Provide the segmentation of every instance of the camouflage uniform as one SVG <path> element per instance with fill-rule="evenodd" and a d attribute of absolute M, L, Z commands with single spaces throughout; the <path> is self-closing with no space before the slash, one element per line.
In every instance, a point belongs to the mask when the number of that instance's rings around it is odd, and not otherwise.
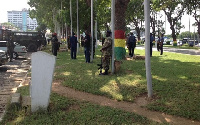
<path fill-rule="evenodd" d="M 102 62 L 102 66 L 106 72 L 107 71 L 109 70 L 110 60 L 110 59 L 112 55 L 112 38 L 111 37 L 107 37 L 105 40 L 105 41 L 102 47 L 102 53 L 103 57 Z"/>
<path fill-rule="evenodd" d="M 12 36 L 11 36 L 9 40 L 7 42 L 7 51 L 9 55 L 10 61 L 12 61 L 13 57 L 14 47 L 15 47 Z"/>

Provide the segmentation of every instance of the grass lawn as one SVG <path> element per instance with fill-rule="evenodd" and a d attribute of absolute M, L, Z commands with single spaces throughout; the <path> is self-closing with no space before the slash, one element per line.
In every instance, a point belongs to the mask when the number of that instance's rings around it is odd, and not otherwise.
<path fill-rule="evenodd" d="M 200 92 L 199 94 L 200 88 L 200 60 L 199 56 L 185 55 L 174 53 L 164 52 L 164 55 L 160 57 L 159 52 L 153 52 L 153 57 L 151 58 L 153 90 L 156 100 L 147 106 L 149 109 L 167 113 L 192 119 L 200 120 Z M 120 73 L 114 75 L 104 76 L 98 76 L 99 72 L 97 69 L 97 64 L 100 63 L 100 53 L 97 49 L 93 63 L 85 63 L 85 60 L 82 47 L 82 49 L 77 56 L 77 60 L 70 60 L 70 52 L 59 52 L 56 67 L 54 80 L 61 81 L 63 85 L 94 94 L 106 96 L 116 100 L 121 100 L 133 102 L 139 96 L 147 93 L 146 79 L 145 66 L 145 60 L 124 60 L 121 69 Z M 135 54 L 141 55 L 145 55 L 145 51 L 143 50 L 136 49 Z"/>
<path fill-rule="evenodd" d="M 30 107 L 26 108 L 22 107 L 23 108 L 16 107 L 12 105 L 8 106 L 7 112 L 3 120 L 0 124 L 15 125 L 17 124 L 22 125 L 76 125 L 80 125 L 84 124 L 91 125 L 100 124 L 104 125 L 117 124 L 123 124 L 144 125 L 157 125 L 158 123 L 150 121 L 144 117 L 142 117 L 133 113 L 130 113 L 122 111 L 117 109 L 113 109 L 108 107 L 96 105 L 87 102 L 83 102 L 77 101 L 60 96 L 54 93 L 51 94 L 50 103 L 47 111 L 39 111 L 31 114 Z M 29 86 L 25 86 L 20 88 L 19 87 L 18 92 L 19 92 L 23 95 L 29 95 Z"/>
<path fill-rule="evenodd" d="M 151 63 L 153 91 L 155 99 L 152 103 L 147 106 L 148 109 L 163 112 L 174 115 L 197 120 L 200 120 L 200 74 L 200 60 L 199 56 L 185 55 L 166 52 L 161 57 L 159 52 L 153 52 L 153 57 L 151 57 Z M 145 68 L 145 60 L 124 60 L 120 72 L 117 74 L 105 76 L 99 76 L 98 66 L 97 65 L 100 61 L 101 54 L 99 50 L 96 50 L 96 54 L 93 63 L 85 63 L 83 48 L 81 48 L 76 60 L 70 60 L 70 52 L 59 52 L 55 70 L 54 81 L 59 81 L 65 86 L 71 87 L 78 90 L 108 97 L 115 100 L 119 100 L 134 102 L 137 97 L 141 95 L 147 94 L 147 86 Z M 46 114 L 25 112 L 24 110 L 16 111 L 18 116 L 13 115 L 12 122 L 22 119 L 24 120 L 20 124 L 29 124 L 29 120 L 37 120 L 33 123 L 38 124 L 37 119 L 42 118 L 46 119 L 48 121 L 53 123 L 53 119 L 57 121 L 56 124 L 62 119 L 60 124 L 74 123 L 75 124 L 85 123 L 94 124 L 93 120 L 98 119 L 100 124 L 128 124 L 132 123 L 141 124 L 155 124 L 142 117 L 136 115 L 132 113 L 128 113 L 106 107 L 102 107 L 88 103 L 81 102 L 67 99 L 52 93 L 50 107 Z M 145 51 L 143 50 L 136 49 L 134 54 L 141 55 L 145 55 Z M 20 91 L 26 94 L 27 88 Z M 69 111 L 71 106 L 73 110 L 75 104 L 76 110 Z M 50 52 L 48 47 L 45 51 Z M 42 120 L 41 123 L 45 123 Z"/>

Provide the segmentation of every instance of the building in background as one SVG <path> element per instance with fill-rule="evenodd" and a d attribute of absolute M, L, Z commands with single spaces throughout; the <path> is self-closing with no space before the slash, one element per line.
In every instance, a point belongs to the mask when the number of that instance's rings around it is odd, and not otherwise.
<path fill-rule="evenodd" d="M 31 19 L 29 15 L 29 11 L 26 9 L 22 9 L 22 11 L 7 11 L 8 21 L 10 23 L 11 23 L 23 31 L 31 30 L 35 30 L 37 26 L 38 26 L 37 21 L 34 17 L 34 19 Z"/>

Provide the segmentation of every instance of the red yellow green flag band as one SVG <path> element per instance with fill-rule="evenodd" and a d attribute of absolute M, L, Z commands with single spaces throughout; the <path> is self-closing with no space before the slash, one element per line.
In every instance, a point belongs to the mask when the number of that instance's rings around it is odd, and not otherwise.
<path fill-rule="evenodd" d="M 125 55 L 126 55 L 125 46 L 125 32 L 122 30 L 115 30 L 115 38 L 114 42 L 115 50 L 115 56 L 116 60 L 120 60 L 124 59 Z"/>
<path fill-rule="evenodd" d="M 121 47 L 125 48 L 126 43 L 125 45 L 125 39 L 115 39 L 114 42 L 114 46 L 117 47 Z"/>
<path fill-rule="evenodd" d="M 115 39 L 125 39 L 125 32 L 122 30 L 115 30 Z"/>

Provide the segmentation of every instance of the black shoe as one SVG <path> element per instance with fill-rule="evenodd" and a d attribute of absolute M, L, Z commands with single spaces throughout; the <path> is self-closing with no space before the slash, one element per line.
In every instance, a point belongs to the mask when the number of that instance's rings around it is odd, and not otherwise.
<path fill-rule="evenodd" d="M 108 70 L 105 70 L 105 72 L 100 74 L 101 75 L 108 75 Z"/>

